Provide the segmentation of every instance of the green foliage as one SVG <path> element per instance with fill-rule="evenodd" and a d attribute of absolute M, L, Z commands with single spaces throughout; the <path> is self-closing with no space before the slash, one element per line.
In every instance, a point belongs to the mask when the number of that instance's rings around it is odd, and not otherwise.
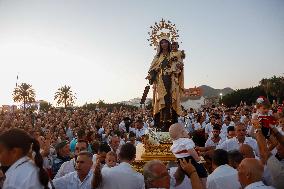
<path fill-rule="evenodd" d="M 16 87 L 13 92 L 13 98 L 14 102 L 23 102 L 24 106 L 24 110 L 26 110 L 26 105 L 27 103 L 31 103 L 35 101 L 35 92 L 31 85 L 26 83 L 22 83 Z"/>
<path fill-rule="evenodd" d="M 52 104 L 48 102 L 44 101 L 41 101 L 40 104 L 40 111 L 47 112 L 52 108 Z"/>
<path fill-rule="evenodd" d="M 249 105 L 253 104 L 259 96 L 263 96 L 265 95 L 265 91 L 259 86 L 255 87 L 254 87 L 243 89 L 239 89 L 231 93 L 224 96 L 222 100 L 222 103 L 226 104 L 225 105 L 230 107 L 231 106 L 239 105 L 241 101 L 244 102 Z"/>
<path fill-rule="evenodd" d="M 260 81 L 260 85 L 256 87 L 254 87 L 243 89 L 236 90 L 235 92 L 228 94 L 223 97 L 222 102 L 223 103 L 227 106 L 232 106 L 239 105 L 241 101 L 245 102 L 249 105 L 253 104 L 259 96 L 266 96 L 271 102 L 273 99 L 277 99 L 278 103 L 282 100 L 284 99 L 284 77 L 281 76 L 279 77 L 274 76 L 270 78 L 265 78 Z"/>
<path fill-rule="evenodd" d="M 282 76 L 278 77 L 274 76 L 273 77 L 266 79 L 268 78 L 265 78 L 260 81 L 260 85 L 265 91 L 267 95 L 270 95 L 276 98 L 278 103 L 280 102 L 280 100 L 284 98 L 284 77 Z"/>
<path fill-rule="evenodd" d="M 75 102 L 76 98 L 76 97 L 73 93 L 70 86 L 68 86 L 64 85 L 63 87 L 59 88 L 55 94 L 54 99 L 55 100 L 57 101 L 57 105 L 64 105 L 64 108 L 67 108 L 69 106 L 73 106 Z"/>

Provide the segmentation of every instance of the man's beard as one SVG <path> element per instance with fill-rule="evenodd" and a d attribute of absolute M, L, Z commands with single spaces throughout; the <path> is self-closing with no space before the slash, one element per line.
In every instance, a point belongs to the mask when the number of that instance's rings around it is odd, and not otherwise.
<path fill-rule="evenodd" d="M 219 138 L 219 135 L 213 135 L 214 140 L 215 139 Z"/>

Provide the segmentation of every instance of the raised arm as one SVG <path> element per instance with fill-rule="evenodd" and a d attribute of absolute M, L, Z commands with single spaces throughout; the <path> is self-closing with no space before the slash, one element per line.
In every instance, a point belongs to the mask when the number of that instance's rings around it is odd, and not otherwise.
<path fill-rule="evenodd" d="M 102 182 L 102 178 L 101 167 L 100 158 L 97 157 L 96 165 L 95 167 L 93 176 L 92 181 L 92 189 L 96 189 L 96 188 L 100 187 L 100 186 Z"/>
<path fill-rule="evenodd" d="M 187 162 L 185 159 L 181 159 L 183 160 L 180 160 L 180 165 L 182 168 L 187 174 L 190 178 L 192 186 L 192 188 L 197 189 L 203 189 L 203 186 L 199 177 L 195 168 L 191 163 L 191 161 Z"/>
<path fill-rule="evenodd" d="M 253 119 L 252 122 L 253 127 L 255 131 L 255 135 L 259 150 L 260 157 L 263 164 L 266 164 L 267 160 L 271 154 L 270 153 L 267 146 L 266 140 L 262 133 L 261 128 L 261 126 L 258 120 L 257 119 Z"/>

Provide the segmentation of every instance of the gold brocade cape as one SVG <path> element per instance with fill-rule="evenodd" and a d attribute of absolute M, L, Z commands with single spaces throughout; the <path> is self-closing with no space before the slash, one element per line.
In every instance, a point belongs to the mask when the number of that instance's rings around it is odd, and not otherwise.
<path fill-rule="evenodd" d="M 159 57 L 156 55 L 153 60 L 150 67 L 149 72 L 153 71 L 153 70 L 157 72 L 157 76 L 155 81 L 153 83 L 153 113 L 154 115 L 160 112 L 165 106 L 165 102 L 164 98 L 167 93 L 162 79 L 162 75 L 163 73 L 161 68 L 161 64 L 166 57 L 171 62 L 168 63 L 172 66 L 171 58 L 170 56 L 164 57 L 166 56 L 159 56 Z M 182 69 L 182 71 L 176 78 L 176 75 L 172 73 L 171 76 L 171 94 L 172 92 L 171 98 L 172 103 L 171 107 L 175 110 L 178 115 L 182 115 L 182 112 L 181 103 L 180 99 L 183 94 L 184 90 L 184 72 Z"/>

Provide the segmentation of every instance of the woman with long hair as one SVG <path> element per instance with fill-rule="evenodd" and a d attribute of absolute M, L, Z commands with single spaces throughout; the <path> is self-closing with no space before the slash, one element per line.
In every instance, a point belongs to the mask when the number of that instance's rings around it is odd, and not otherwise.
<path fill-rule="evenodd" d="M 3 189 L 14 189 L 18 188 L 25 189 L 48 189 L 49 178 L 47 173 L 43 167 L 43 159 L 40 153 L 40 146 L 38 141 L 30 136 L 28 133 L 23 130 L 17 129 L 10 129 L 0 135 L 0 160 L 1 166 L 5 166 L 9 167 L 5 174 L 6 178 L 3 185 Z M 34 155 L 34 162 L 27 155 L 32 151 Z"/>

